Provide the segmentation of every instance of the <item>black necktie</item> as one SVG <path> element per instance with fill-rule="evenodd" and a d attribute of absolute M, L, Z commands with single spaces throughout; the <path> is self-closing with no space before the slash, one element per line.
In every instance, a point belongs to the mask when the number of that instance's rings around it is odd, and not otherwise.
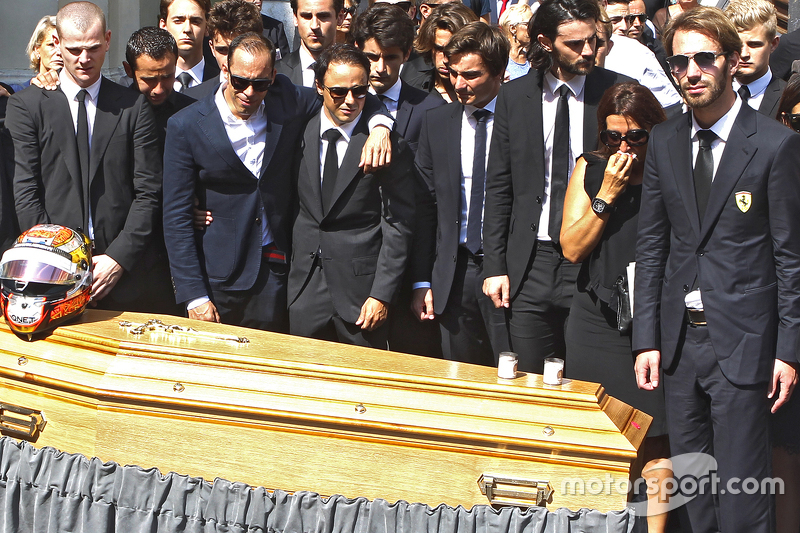
<path fill-rule="evenodd" d="M 490 110 L 480 109 L 474 112 L 472 116 L 476 119 L 475 140 L 472 173 L 472 180 L 468 218 L 466 247 L 475 255 L 482 249 L 482 218 L 484 199 L 486 165 L 487 119 L 491 114 Z"/>
<path fill-rule="evenodd" d="M 697 201 L 701 224 L 703 220 L 711 188 L 713 175 L 714 163 L 711 147 L 712 142 L 718 137 L 712 130 L 699 130 L 697 134 L 699 141 L 699 149 L 694 169 L 694 178 Z"/>
<path fill-rule="evenodd" d="M 560 96 L 557 104 L 552 154 L 552 164 L 550 188 L 549 234 L 553 242 L 558 242 L 560 238 L 560 232 L 562 221 L 564 199 L 569 176 L 570 140 L 569 129 L 570 131 L 568 101 L 571 89 L 566 85 L 562 85 L 559 91 Z"/>
<path fill-rule="evenodd" d="M 180 92 L 183 93 L 188 88 L 192 81 L 192 76 L 187 72 L 183 72 L 176 77 L 181 86 Z"/>
<path fill-rule="evenodd" d="M 328 143 L 324 163 L 322 184 L 321 188 L 322 192 L 322 200 L 324 212 L 329 210 L 338 171 L 338 156 L 336 147 L 336 143 L 341 136 L 341 132 L 336 129 L 330 129 L 323 133 L 323 137 Z"/>
<path fill-rule="evenodd" d="M 89 193 L 90 187 L 90 153 L 88 123 L 87 112 L 85 102 L 88 93 L 85 89 L 81 89 L 77 94 L 78 106 L 77 133 L 76 133 L 81 172 L 81 177 L 83 188 L 84 210 L 83 222 L 84 224 L 83 230 L 88 236 L 89 228 L 90 197 Z"/>
<path fill-rule="evenodd" d="M 748 86 L 746 85 L 741 85 L 737 92 L 744 103 L 748 103 L 748 101 L 751 96 L 751 94 Z"/>

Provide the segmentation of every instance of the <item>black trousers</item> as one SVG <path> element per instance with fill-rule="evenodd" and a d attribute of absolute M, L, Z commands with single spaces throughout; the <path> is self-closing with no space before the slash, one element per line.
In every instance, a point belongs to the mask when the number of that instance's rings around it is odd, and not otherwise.
<path fill-rule="evenodd" d="M 438 319 L 441 328 L 442 350 L 445 359 L 488 366 L 496 366 L 499 352 L 511 350 L 505 309 L 496 309 L 491 300 L 482 293 L 482 257 L 476 257 L 463 247 L 459 246 L 453 284 L 445 309 Z"/>
<path fill-rule="evenodd" d="M 386 322 L 372 331 L 363 330 L 355 324 L 344 321 L 337 313 L 321 266 L 316 265 L 301 292 L 289 308 L 290 333 L 294 335 L 381 349 L 387 349 L 389 329 Z"/>
<path fill-rule="evenodd" d="M 727 380 L 720 369 L 706 326 L 686 326 L 678 360 L 664 374 L 668 429 L 672 454 L 675 461 L 682 454 L 695 453 L 712 454 L 717 463 L 718 488 L 715 492 L 707 489 L 704 494 L 685 494 L 695 496 L 679 509 L 684 532 L 767 533 L 775 530 L 774 516 L 771 510 L 771 496 L 760 489 L 765 485 L 761 482 L 770 475 L 772 454 L 769 436 L 769 409 L 767 383 L 750 386 L 738 386 Z M 758 490 L 752 493 L 753 483 L 758 483 Z M 689 472 L 696 477 L 705 473 Z"/>
<path fill-rule="evenodd" d="M 558 248 L 549 242 L 538 242 L 526 279 L 522 283 L 521 289 L 511 303 L 509 324 L 512 350 L 519 355 L 518 370 L 526 372 L 543 373 L 544 359 L 550 357 L 565 358 L 565 328 L 580 266 L 569 262 L 563 257 Z"/>
<path fill-rule="evenodd" d="M 245 291 L 232 291 L 212 290 L 211 299 L 218 311 L 222 323 L 282 333 L 288 333 L 287 290 L 288 266 L 284 263 L 270 262 L 266 258 L 262 258 L 259 274 L 253 287 Z"/>

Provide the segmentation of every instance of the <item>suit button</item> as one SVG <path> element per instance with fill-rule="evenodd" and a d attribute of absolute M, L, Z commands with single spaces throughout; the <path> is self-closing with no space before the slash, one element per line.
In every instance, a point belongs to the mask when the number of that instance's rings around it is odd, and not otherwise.
<path fill-rule="evenodd" d="M 698 250 L 697 255 L 701 257 L 704 256 L 705 250 L 700 249 L 702 250 Z"/>
<path fill-rule="evenodd" d="M 683 287 L 684 292 L 689 292 L 689 288 L 690 288 L 688 284 L 684 284 Z"/>
<path fill-rule="evenodd" d="M 457 219 L 455 222 L 456 225 L 459 225 L 460 223 L 459 219 L 458 221 Z"/>
<path fill-rule="evenodd" d="M 310 258 L 314 258 L 316 254 L 313 252 L 312 251 L 309 255 Z"/>
<path fill-rule="evenodd" d="M 453 261 L 455 262 L 457 258 L 456 259 L 456 255 L 453 256 Z"/>
<path fill-rule="evenodd" d="M 536 224 L 531 224 L 530 228 L 532 232 L 533 231 L 536 231 Z"/>
<path fill-rule="evenodd" d="M 261 219 L 262 218 L 258 217 L 255 220 L 256 225 L 261 223 Z"/>
<path fill-rule="evenodd" d="M 537 196 L 536 198 L 536 202 L 537 204 L 541 204 L 542 202 L 542 200 L 540 196 Z"/>

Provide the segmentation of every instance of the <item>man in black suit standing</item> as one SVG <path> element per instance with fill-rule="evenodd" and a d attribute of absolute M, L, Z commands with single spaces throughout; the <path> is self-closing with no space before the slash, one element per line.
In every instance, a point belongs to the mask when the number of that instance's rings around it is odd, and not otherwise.
<path fill-rule="evenodd" d="M 769 413 L 787 402 L 796 382 L 798 339 L 800 335 L 800 229 L 794 222 L 800 209 L 797 170 L 800 166 L 800 136 L 744 104 L 732 87 L 732 75 L 737 71 L 742 44 L 733 23 L 717 8 L 699 7 L 676 16 L 663 38 L 670 64 L 690 111 L 652 129 L 645 165 L 637 247 L 633 340 L 638 387 L 651 390 L 664 383 L 672 457 L 693 453 L 712 455 L 716 462 L 711 472 L 684 470 L 683 475 L 693 475 L 694 484 L 677 479 L 687 501 L 681 508 L 683 529 L 693 531 L 774 532 L 774 518 L 770 510 L 771 496 L 763 482 L 770 474 Z M 712 484 L 697 484 L 698 477 L 711 474 Z"/>
<path fill-rule="evenodd" d="M 367 127 L 363 109 L 368 90 L 369 61 L 363 53 L 351 45 L 335 44 L 320 55 L 316 70 L 317 91 L 323 98 L 323 109 L 306 126 L 297 182 L 299 209 L 293 230 L 292 255 L 289 280 L 290 328 L 291 334 L 386 349 L 388 332 L 384 324 L 403 275 L 409 252 L 414 212 L 413 154 L 396 133 L 392 133 L 392 164 L 386 169 L 375 172 L 365 172 L 358 167 L 358 159 L 367 136 Z"/>
<path fill-rule="evenodd" d="M 14 140 L 16 167 L 14 179 L 15 204 L 21 227 L 25 229 L 40 223 L 53 223 L 81 229 L 92 239 L 94 247 L 92 297 L 103 308 L 147 311 L 137 305 L 148 290 L 145 279 L 140 276 L 145 254 L 150 245 L 161 191 L 161 167 L 158 160 L 158 139 L 152 110 L 145 97 L 101 77 L 101 69 L 111 39 L 102 10 L 90 2 L 74 2 L 66 5 L 58 11 L 57 38 L 65 65 L 60 74 L 60 89 L 52 91 L 34 87 L 14 95 L 9 102 L 7 124 Z"/>
<path fill-rule="evenodd" d="M 544 358 L 565 355 L 564 330 L 579 267 L 564 258 L 558 244 L 566 185 L 577 157 L 582 153 L 597 149 L 597 105 L 607 87 L 631 79 L 594 66 L 599 8 L 595 0 L 545 0 L 527 27 L 532 41 L 530 56 L 533 67 L 528 75 L 505 84 L 499 92 L 488 166 L 484 226 L 484 293 L 491 298 L 496 306 L 510 308 L 510 332 L 512 349 L 519 354 L 520 370 L 542 373 Z"/>
<path fill-rule="evenodd" d="M 284 74 L 296 85 L 308 87 L 314 87 L 314 67 L 321 53 L 335 43 L 336 28 L 343 18 L 343 0 L 289 0 L 294 16 L 295 25 L 301 41 L 299 48 L 279 61 L 276 65 L 278 73 Z"/>
<path fill-rule="evenodd" d="M 416 159 L 417 168 L 435 199 L 435 206 L 432 218 L 421 206 L 417 216 L 417 238 L 413 260 L 415 278 L 414 311 L 419 320 L 439 319 L 444 359 L 494 366 L 496 354 L 510 349 L 504 310 L 496 308 L 481 291 L 483 258 L 482 225 L 487 152 L 494 124 L 494 110 L 508 60 L 509 43 L 500 30 L 480 22 L 472 22 L 456 32 L 444 49 L 458 101 L 427 113 Z"/>
<path fill-rule="evenodd" d="M 742 43 L 742 50 L 740 56 L 739 68 L 734 77 L 734 88 L 742 99 L 754 109 L 771 118 L 776 118 L 778 107 L 786 82 L 772 73 L 769 64 L 771 54 L 778 45 L 779 39 L 777 35 L 777 13 L 773 4 L 766 0 L 732 0 L 725 9 L 725 14 L 730 18 L 737 30 Z"/>
<path fill-rule="evenodd" d="M 203 45 L 206 35 L 206 23 L 211 4 L 210 0 L 161 0 L 159 27 L 168 30 L 175 38 L 179 51 L 174 89 L 183 93 L 187 88 L 194 87 L 209 79 L 216 77 L 220 71 L 218 65 L 212 61 L 207 61 L 204 55 Z"/>
<path fill-rule="evenodd" d="M 284 57 L 288 56 L 290 52 L 290 47 L 286 36 L 283 22 L 262 13 L 262 0 L 246 0 L 255 5 L 261 16 L 263 28 L 263 35 L 269 39 L 276 47 L 276 61 L 280 60 Z"/>

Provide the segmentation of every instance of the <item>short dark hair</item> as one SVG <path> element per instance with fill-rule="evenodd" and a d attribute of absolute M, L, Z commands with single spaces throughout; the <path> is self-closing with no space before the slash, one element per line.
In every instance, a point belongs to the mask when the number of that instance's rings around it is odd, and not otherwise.
<path fill-rule="evenodd" d="M 261 14 L 255 4 L 241 0 L 225 0 L 215 4 L 208 13 L 207 32 L 212 40 L 217 34 L 226 37 L 234 37 L 248 32 L 263 33 L 263 25 Z"/>
<path fill-rule="evenodd" d="M 341 43 L 336 43 L 322 52 L 317 60 L 315 70 L 315 80 L 320 86 L 324 85 L 324 78 L 331 63 L 360 66 L 364 69 L 367 76 L 369 76 L 370 70 L 370 62 L 366 55 L 360 50 L 351 44 Z"/>
<path fill-rule="evenodd" d="M 354 24 L 353 34 L 355 42 L 359 48 L 363 48 L 367 40 L 374 38 L 380 47 L 384 48 L 397 47 L 407 53 L 411 51 L 414 39 L 414 24 L 406 12 L 394 4 L 382 3 L 378 3 L 357 17 Z"/>
<path fill-rule="evenodd" d="M 161 20 L 167 20 L 169 7 L 176 0 L 160 0 L 160 12 L 159 16 Z M 203 10 L 206 17 L 206 19 L 211 8 L 211 0 L 191 0 Z"/>
<path fill-rule="evenodd" d="M 682 12 L 668 22 L 663 34 L 662 41 L 669 56 L 673 55 L 673 42 L 675 33 L 679 31 L 694 32 L 702 34 L 719 43 L 727 59 L 733 53 L 740 53 L 742 43 L 735 26 L 728 16 L 716 7 L 699 6 L 689 11 Z"/>
<path fill-rule="evenodd" d="M 497 76 L 503 74 L 509 59 L 510 44 L 500 28 L 488 25 L 482 22 L 472 22 L 463 27 L 454 34 L 444 49 L 444 54 L 449 59 L 454 54 L 474 53 L 480 56 L 492 76 Z"/>
<path fill-rule="evenodd" d="M 172 35 L 168 31 L 164 29 L 152 26 L 148 26 L 140 29 L 134 32 L 129 39 L 126 46 L 126 60 L 132 70 L 136 70 L 136 61 L 140 56 L 145 55 L 159 61 L 171 53 L 176 59 L 178 56 L 178 50 L 176 42 Z"/>
<path fill-rule="evenodd" d="M 276 51 L 274 44 L 260 33 L 252 32 L 247 32 L 236 37 L 231 41 L 227 58 L 228 68 L 230 68 L 234 52 L 240 48 L 252 55 L 259 53 L 267 53 L 270 57 L 272 66 L 275 66 Z"/>
<path fill-rule="evenodd" d="M 617 115 L 632 119 L 641 127 L 649 131 L 656 125 L 666 120 L 666 116 L 659 102 L 648 88 L 635 82 L 628 82 L 614 85 L 605 91 L 598 105 L 597 113 L 598 131 L 606 130 L 606 120 L 608 116 Z M 598 141 L 598 154 L 607 158 L 617 150 L 612 150 L 600 141 Z"/>
<path fill-rule="evenodd" d="M 783 91 L 777 112 L 776 119 L 786 124 L 783 115 L 784 113 L 789 114 L 791 113 L 793 108 L 800 102 L 800 74 L 794 72 L 789 79 Z"/>
<path fill-rule="evenodd" d="M 552 65 L 552 54 L 540 45 L 537 38 L 541 34 L 554 42 L 558 34 L 558 29 L 561 24 L 572 21 L 589 21 L 594 28 L 600 17 L 600 9 L 597 0 L 544 0 L 535 13 L 528 26 L 528 32 L 530 39 L 530 48 L 528 54 L 528 58 L 534 68 L 541 70 L 548 70 Z"/>
<path fill-rule="evenodd" d="M 449 2 L 444 4 L 440 4 L 435 7 L 428 18 L 423 23 L 420 27 L 416 38 L 415 47 L 419 53 L 427 58 L 430 63 L 433 63 L 432 51 L 434 50 L 436 30 L 444 30 L 454 34 L 463 27 L 468 24 L 479 20 L 477 15 L 469 8 L 460 2 Z"/>
<path fill-rule="evenodd" d="M 344 0 L 331 0 L 333 4 L 333 7 L 335 15 L 336 16 L 341 12 L 344 6 Z M 298 11 L 298 0 L 290 0 L 290 5 L 292 12 L 296 15 Z"/>

